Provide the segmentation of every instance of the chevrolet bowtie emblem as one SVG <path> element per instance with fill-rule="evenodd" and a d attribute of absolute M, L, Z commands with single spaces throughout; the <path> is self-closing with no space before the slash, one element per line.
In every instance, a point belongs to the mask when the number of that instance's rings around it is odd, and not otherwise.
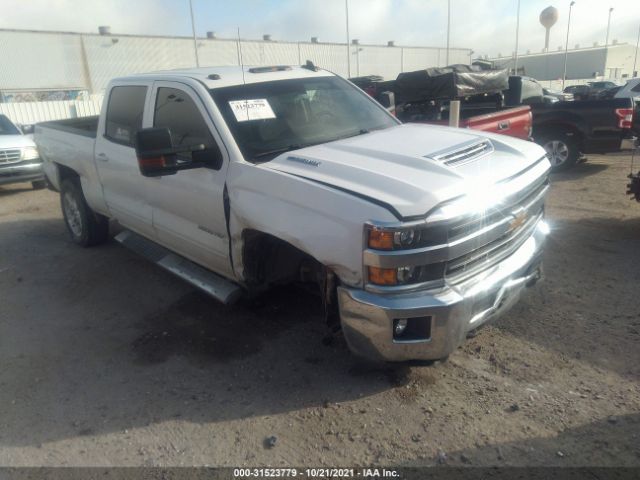
<path fill-rule="evenodd" d="M 528 215 L 526 211 L 520 211 L 522 212 L 515 213 L 514 216 L 509 225 L 509 232 L 513 231 L 519 228 L 526 223 L 527 219 L 528 219 Z"/>

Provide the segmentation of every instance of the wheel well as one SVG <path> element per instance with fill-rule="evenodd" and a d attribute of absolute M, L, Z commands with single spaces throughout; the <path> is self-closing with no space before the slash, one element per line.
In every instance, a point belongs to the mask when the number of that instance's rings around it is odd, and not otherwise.
<path fill-rule="evenodd" d="M 340 328 L 340 324 L 337 291 L 339 279 L 333 271 L 310 255 L 287 242 L 272 235 L 254 230 L 244 230 L 243 235 L 243 245 L 242 256 L 244 268 L 244 278 L 247 285 L 250 289 L 261 291 L 272 285 L 294 283 L 301 283 L 307 285 L 321 296 L 325 321 L 333 333 Z"/>
<path fill-rule="evenodd" d="M 70 168 L 61 164 L 57 164 L 60 184 L 66 179 L 70 179 L 75 180 L 79 182 L 79 176 L 77 172 Z"/>
<path fill-rule="evenodd" d="M 578 146 L 582 146 L 583 137 L 582 133 L 577 129 L 569 125 L 561 124 L 557 124 L 553 125 L 545 125 L 545 127 L 534 132 L 534 138 L 539 139 L 543 139 L 548 138 L 562 134 L 568 136 L 573 139 Z"/>
<path fill-rule="evenodd" d="M 242 255 L 244 270 L 243 276 L 248 285 L 256 287 L 295 282 L 317 282 L 321 275 L 323 266 L 310 255 L 295 247 L 289 243 L 272 235 L 254 230 L 244 230 L 243 235 L 243 246 Z"/>

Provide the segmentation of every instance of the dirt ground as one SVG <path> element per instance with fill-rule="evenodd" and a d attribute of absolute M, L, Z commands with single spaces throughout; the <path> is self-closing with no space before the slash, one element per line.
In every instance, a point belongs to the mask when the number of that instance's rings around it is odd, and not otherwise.
<path fill-rule="evenodd" d="M 321 341 L 325 333 L 318 299 L 295 289 L 276 291 L 259 302 L 224 307 L 115 243 L 91 249 L 78 248 L 68 240 L 55 192 L 31 190 L 28 184 L 0 187 L 0 465 L 92 465 L 338 466 L 357 465 L 486 465 L 639 466 L 640 460 L 640 206 L 624 195 L 629 156 L 594 156 L 568 173 L 553 175 L 547 213 L 553 228 L 545 257 L 546 281 L 534 287 L 514 310 L 461 347 L 447 363 L 431 367 L 374 368 L 356 362 L 340 339 L 327 347 Z M 276 444 L 270 448 L 265 439 L 274 435 Z"/>

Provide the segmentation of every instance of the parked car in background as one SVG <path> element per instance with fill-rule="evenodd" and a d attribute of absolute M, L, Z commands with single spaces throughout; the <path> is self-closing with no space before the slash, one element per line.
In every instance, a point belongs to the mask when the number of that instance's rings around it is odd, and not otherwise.
<path fill-rule="evenodd" d="M 626 84 L 621 87 L 616 93 L 615 96 L 619 98 L 627 97 L 640 98 L 640 78 L 635 78 L 628 80 Z"/>
<path fill-rule="evenodd" d="M 573 94 L 575 100 L 585 100 L 589 98 L 591 90 L 591 87 L 588 85 L 573 85 L 564 88 L 563 93 Z"/>
<path fill-rule="evenodd" d="M 635 112 L 633 125 L 633 129 L 636 136 L 640 137 L 640 78 L 634 78 L 629 80 L 626 84 L 620 87 L 615 93 L 615 98 L 631 98 L 635 105 Z"/>
<path fill-rule="evenodd" d="M 566 93 L 548 88 L 543 88 L 543 92 L 545 96 L 558 98 L 557 99 L 560 101 L 573 101 L 575 96 L 571 93 Z"/>
<path fill-rule="evenodd" d="M 25 182 L 31 182 L 33 189 L 43 189 L 46 185 L 40 157 L 33 139 L 23 133 L 6 115 L 0 114 L 0 185 Z"/>
<path fill-rule="evenodd" d="M 593 98 L 598 98 L 598 96 L 601 92 L 618 87 L 619 85 L 612 81 L 597 81 L 595 82 L 588 82 L 589 88 L 590 86 L 590 91 L 589 95 Z"/>
<path fill-rule="evenodd" d="M 615 86 L 617 87 L 610 88 L 599 92 L 594 96 L 597 99 L 610 99 L 615 98 L 617 92 L 623 87 L 619 86 Z"/>
<path fill-rule="evenodd" d="M 273 285 L 305 282 L 318 290 L 330 328 L 341 326 L 348 345 L 356 354 L 370 359 L 392 361 L 440 359 L 449 355 L 471 333 L 506 310 L 541 276 L 541 255 L 548 228 L 544 219 L 544 200 L 548 187 L 549 163 L 543 149 L 531 142 L 465 129 L 401 123 L 376 102 L 343 78 L 308 64 L 303 67 L 227 67 L 179 70 L 116 79 L 108 84 L 101 114 L 95 117 L 48 122 L 36 125 L 35 139 L 43 156 L 48 179 L 60 193 L 64 219 L 73 242 L 87 247 L 107 240 L 110 217 L 126 228 L 115 239 L 224 302 L 231 302 L 245 292 L 260 292 Z"/>
<path fill-rule="evenodd" d="M 581 153 L 610 153 L 633 147 L 633 133 L 634 103 L 630 98 L 618 98 L 597 100 L 569 101 L 561 101 L 551 104 L 544 101 L 543 87 L 534 79 L 523 76 L 510 76 L 509 81 L 509 89 L 505 93 L 506 105 L 530 105 L 533 117 L 533 139 L 547 150 L 553 169 L 560 170 L 572 166 L 579 158 Z"/>

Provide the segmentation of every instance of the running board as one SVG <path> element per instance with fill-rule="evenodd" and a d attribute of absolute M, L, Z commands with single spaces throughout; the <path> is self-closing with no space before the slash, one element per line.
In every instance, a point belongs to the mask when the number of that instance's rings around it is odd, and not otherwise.
<path fill-rule="evenodd" d="M 156 243 L 130 231 L 126 230 L 116 236 L 114 239 L 129 249 L 153 262 L 184 280 L 225 304 L 231 304 L 238 300 L 242 294 L 242 289 L 236 284 L 202 267 L 187 259 L 176 254 Z"/>

